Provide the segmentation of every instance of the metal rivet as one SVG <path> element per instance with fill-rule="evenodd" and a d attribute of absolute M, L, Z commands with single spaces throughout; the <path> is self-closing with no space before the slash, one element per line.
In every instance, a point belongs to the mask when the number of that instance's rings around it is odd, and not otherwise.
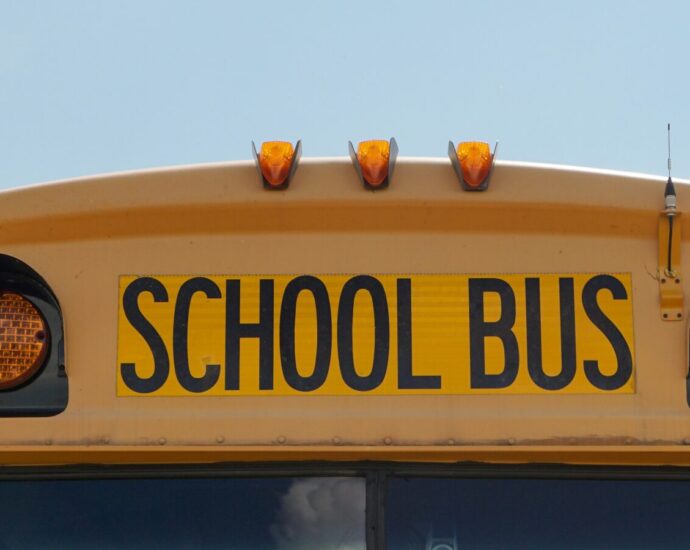
<path fill-rule="evenodd" d="M 516 444 L 516 440 L 513 438 L 509 438 L 511 439 L 508 439 L 507 443 L 510 445 L 514 445 Z"/>
<path fill-rule="evenodd" d="M 285 436 L 282 436 L 282 435 L 278 437 L 277 440 L 279 444 L 283 444 L 287 441 L 286 440 Z"/>
<path fill-rule="evenodd" d="M 110 438 L 108 437 L 104 437 L 102 440 L 103 444 L 109 444 L 110 442 Z"/>
<path fill-rule="evenodd" d="M 46 439 L 44 443 L 46 444 L 44 445 L 52 445 L 53 443 L 54 442 L 50 439 Z"/>
<path fill-rule="evenodd" d="M 226 439 L 222 436 L 220 435 L 216 437 L 216 442 L 219 444 L 223 443 L 225 440 Z"/>
<path fill-rule="evenodd" d="M 625 444 L 628 445 L 632 445 L 634 443 L 633 439 L 629 438 L 628 437 L 625 441 Z"/>
<path fill-rule="evenodd" d="M 334 445 L 340 445 L 341 443 L 342 442 L 340 437 L 336 436 L 334 437 L 333 437 L 332 441 Z"/>
<path fill-rule="evenodd" d="M 688 437 L 687 437 L 683 439 L 683 444 L 686 445 L 690 445 L 690 438 Z"/>
<path fill-rule="evenodd" d="M 387 445 L 391 445 L 392 443 L 392 438 L 390 437 L 385 437 L 384 440 L 384 444 Z"/>
<path fill-rule="evenodd" d="M 455 445 L 455 440 L 453 439 L 448 439 L 447 444 L 450 445 Z"/>
<path fill-rule="evenodd" d="M 162 437 L 158 440 L 159 445 L 165 445 L 167 441 L 166 438 Z"/>

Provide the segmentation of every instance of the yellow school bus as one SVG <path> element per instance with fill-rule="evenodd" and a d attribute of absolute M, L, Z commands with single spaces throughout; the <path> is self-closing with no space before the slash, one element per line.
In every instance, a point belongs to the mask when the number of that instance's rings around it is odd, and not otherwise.
<path fill-rule="evenodd" d="M 243 549 L 453 549 L 471 547 L 685 547 L 686 505 L 690 503 L 690 408 L 688 404 L 688 342 L 684 303 L 684 261 L 690 256 L 683 208 L 690 203 L 688 182 L 677 181 L 669 194 L 666 179 L 630 174 L 492 160 L 486 171 L 466 172 L 462 156 L 436 159 L 396 158 L 393 141 L 384 167 L 368 166 L 360 148 L 349 158 L 299 159 L 299 146 L 287 148 L 288 165 L 271 173 L 259 162 L 235 162 L 97 176 L 0 192 L 0 517 L 0 548 L 217 547 Z"/>

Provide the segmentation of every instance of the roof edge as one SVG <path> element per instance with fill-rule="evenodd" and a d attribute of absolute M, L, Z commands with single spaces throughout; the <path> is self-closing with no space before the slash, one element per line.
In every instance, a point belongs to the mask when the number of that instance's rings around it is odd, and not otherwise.
<path fill-rule="evenodd" d="M 150 174 L 161 174 L 182 171 L 201 171 L 212 170 L 221 168 L 246 167 L 255 165 L 253 160 L 235 160 L 193 164 L 174 165 L 112 172 L 107 172 L 77 177 L 39 182 L 9 187 L 0 190 L 0 194 L 16 192 L 29 188 L 35 188 L 73 183 L 79 183 L 107 179 L 117 179 Z M 667 176 L 662 175 L 570 165 L 508 160 L 496 160 L 495 165 L 502 167 L 522 168 L 566 172 L 570 172 L 658 181 L 666 182 Z M 443 157 L 398 157 L 396 162 L 402 164 L 422 164 L 435 165 L 448 164 L 448 159 Z M 351 160 L 347 157 L 313 157 L 301 159 L 301 163 L 311 165 L 320 164 L 329 165 L 350 164 Z M 690 184 L 690 180 L 679 178 L 674 178 L 674 182 L 684 184 Z"/>

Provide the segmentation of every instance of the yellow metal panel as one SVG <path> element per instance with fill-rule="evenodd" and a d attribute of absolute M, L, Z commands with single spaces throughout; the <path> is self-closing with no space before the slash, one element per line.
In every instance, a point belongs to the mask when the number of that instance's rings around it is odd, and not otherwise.
<path fill-rule="evenodd" d="M 463 193 L 447 160 L 399 159 L 391 187 L 375 194 L 362 189 L 348 159 L 304 160 L 288 191 L 263 191 L 252 163 L 235 163 L 104 176 L 0 193 L 0 251 L 26 261 L 48 281 L 61 303 L 65 324 L 65 352 L 70 394 L 67 410 L 53 418 L 0 418 L 0 463 L 54 461 L 58 455 L 73 461 L 159 461 L 255 460 L 347 457 L 393 459 L 396 449 L 405 449 L 405 457 L 435 460 L 567 460 L 688 464 L 690 415 L 686 393 L 686 337 L 684 323 L 664 323 L 659 315 L 658 260 L 658 213 L 663 205 L 664 178 L 496 162 L 487 193 Z M 334 274 L 464 274 L 477 277 L 487 274 L 611 274 L 620 278 L 635 305 L 631 313 L 614 311 L 620 302 L 599 293 L 602 309 L 613 318 L 634 351 L 635 367 L 629 385 L 615 392 L 590 394 L 569 392 L 529 393 L 363 395 L 203 395 L 190 399 L 172 395 L 150 398 L 118 396 L 118 365 L 118 332 L 121 276 L 134 275 L 188 276 L 210 274 Z M 592 353 L 590 337 L 578 344 L 578 374 Z M 679 211 L 690 203 L 690 184 L 677 182 Z M 558 327 L 541 327 L 549 333 L 549 356 L 558 355 Z M 190 337 L 190 358 L 201 363 L 200 334 Z M 681 263 L 690 257 L 690 229 L 683 228 Z M 437 365 L 423 365 L 415 355 L 414 372 L 434 374 Z M 299 340 L 308 354 L 308 325 Z M 543 315 L 559 304 L 543 299 Z M 192 313 L 204 298 L 196 295 Z M 544 289 L 554 281 L 545 277 Z"/>

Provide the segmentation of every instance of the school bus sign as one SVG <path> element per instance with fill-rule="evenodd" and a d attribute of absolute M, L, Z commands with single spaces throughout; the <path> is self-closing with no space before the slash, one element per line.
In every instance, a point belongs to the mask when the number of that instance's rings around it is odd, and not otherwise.
<path fill-rule="evenodd" d="M 120 277 L 117 395 L 122 396 L 147 395 L 175 396 L 194 395 L 286 395 L 548 393 L 634 393 L 633 359 L 634 351 L 630 274 L 359 275 L 131 276 Z"/>

